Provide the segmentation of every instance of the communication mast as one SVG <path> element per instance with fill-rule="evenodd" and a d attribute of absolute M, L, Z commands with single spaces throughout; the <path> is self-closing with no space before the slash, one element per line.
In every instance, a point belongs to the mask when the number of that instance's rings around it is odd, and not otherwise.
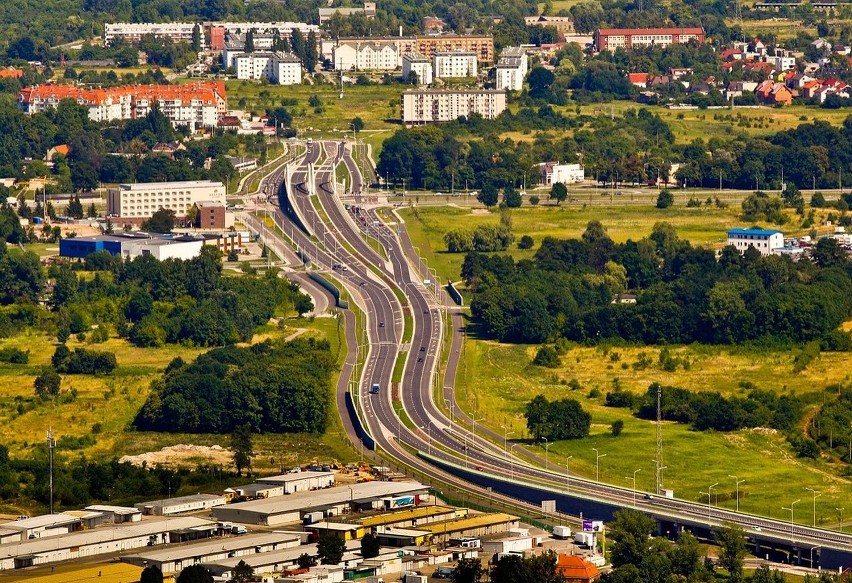
<path fill-rule="evenodd" d="M 52 427 L 49 427 L 47 434 L 47 444 L 49 455 L 49 513 L 54 514 L 54 502 L 53 498 L 54 482 L 54 470 L 53 466 L 54 458 L 54 451 L 56 443 L 52 431 Z"/>
<path fill-rule="evenodd" d="M 657 385 L 656 432 L 656 489 L 656 493 L 659 494 L 663 487 L 662 479 L 663 457 L 662 425 L 661 404 L 661 395 L 662 389 L 661 385 Z"/>

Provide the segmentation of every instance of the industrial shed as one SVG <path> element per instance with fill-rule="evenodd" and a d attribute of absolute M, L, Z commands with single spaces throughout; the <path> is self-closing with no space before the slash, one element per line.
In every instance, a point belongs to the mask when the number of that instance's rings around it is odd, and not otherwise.
<path fill-rule="evenodd" d="M 290 495 L 233 504 L 213 508 L 213 514 L 219 520 L 247 524 L 255 524 L 271 526 L 300 522 L 302 516 L 314 510 L 322 510 L 326 516 L 337 514 L 359 500 L 379 500 L 384 497 L 405 494 L 417 495 L 426 491 L 426 486 L 416 482 L 367 482 L 350 486 L 330 488 L 317 491 L 302 491 Z"/>
<path fill-rule="evenodd" d="M 519 524 L 519 517 L 503 513 L 473 515 L 459 519 L 449 521 L 439 522 L 421 526 L 419 529 L 433 533 L 431 537 L 433 543 L 447 543 L 451 538 L 464 537 L 478 537 L 506 532 L 518 528 Z"/>
<path fill-rule="evenodd" d="M 139 503 L 135 504 L 136 508 L 146 515 L 166 516 L 183 513 L 202 511 L 226 504 L 225 497 L 221 495 L 203 494 L 185 496 Z"/>
<path fill-rule="evenodd" d="M 259 575 L 274 573 L 281 573 L 289 569 L 296 569 L 298 557 L 305 553 L 313 556 L 317 554 L 317 544 L 309 544 L 287 549 L 251 555 L 239 558 L 236 557 L 215 562 L 205 566 L 210 573 L 216 577 L 229 578 L 233 576 L 233 570 L 239 562 L 243 561 L 254 569 L 254 574 Z M 344 556 L 344 560 L 350 560 L 355 557 L 355 552 L 360 550 L 360 542 L 350 540 L 347 544 L 347 550 Z"/>
<path fill-rule="evenodd" d="M 397 527 L 395 526 L 377 526 L 375 530 L 375 534 L 380 545 L 384 546 L 397 548 L 415 546 L 420 546 L 428 544 L 431 539 L 431 532 L 427 530 Z"/>
<path fill-rule="evenodd" d="M 401 528 L 414 528 L 420 525 L 447 520 L 451 520 L 467 516 L 468 510 L 463 508 L 458 509 L 444 506 L 420 506 L 394 512 L 378 514 L 359 519 L 361 525 L 368 528 L 375 528 L 379 526 L 393 526 Z"/>
<path fill-rule="evenodd" d="M 5 543 L 12 542 L 26 541 L 32 538 L 50 537 L 65 534 L 79 530 L 82 524 L 81 517 L 65 514 L 48 514 L 5 523 L 0 526 L 0 541 Z"/>
<path fill-rule="evenodd" d="M 332 487 L 335 483 L 334 472 L 316 471 L 304 471 L 302 472 L 292 473 L 262 478 L 258 480 L 258 484 L 263 484 L 283 487 L 284 494 L 289 494 Z"/>
<path fill-rule="evenodd" d="M 60 561 L 76 559 L 171 542 L 185 537 L 187 532 L 192 531 L 198 538 L 208 536 L 217 529 L 214 522 L 195 517 L 180 517 L 182 518 L 149 519 L 139 523 L 102 527 L 84 531 L 50 537 L 0 545 L 0 570 L 17 569 Z"/>
<path fill-rule="evenodd" d="M 140 510 L 132 507 L 127 507 L 107 505 L 92 505 L 86 507 L 84 510 L 103 513 L 105 517 L 104 522 L 116 524 L 131 522 L 141 522 L 142 514 Z"/>
<path fill-rule="evenodd" d="M 210 563 L 225 559 L 275 551 L 300 546 L 300 537 L 277 533 L 259 533 L 220 539 L 210 540 L 200 543 L 147 551 L 135 555 L 123 557 L 121 561 L 141 567 L 156 566 L 164 573 L 175 573 L 190 565 L 198 563 Z"/>

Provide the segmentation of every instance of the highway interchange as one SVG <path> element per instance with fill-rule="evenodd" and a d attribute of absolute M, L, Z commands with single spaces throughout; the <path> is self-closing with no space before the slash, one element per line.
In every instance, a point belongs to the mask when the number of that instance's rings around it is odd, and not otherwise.
<path fill-rule="evenodd" d="M 506 482 L 517 482 L 575 498 L 602 501 L 613 506 L 629 507 L 638 505 L 634 490 L 608 485 L 544 467 L 543 461 L 522 448 L 520 455 L 504 450 L 504 435 L 479 425 L 454 402 L 453 381 L 461 353 L 464 323 L 460 311 L 432 278 L 400 225 L 385 222 L 376 211 L 357 204 L 344 206 L 336 192 L 335 165 L 345 164 L 352 179 L 351 190 L 357 202 L 362 190 L 361 174 L 348 142 L 322 141 L 309 144 L 306 154 L 292 166 L 280 168 L 266 177 L 260 188 L 266 193 L 285 192 L 273 214 L 274 221 L 304 263 L 345 289 L 364 317 L 356 318 L 351 311 L 344 311 L 349 354 L 337 388 L 337 399 L 349 437 L 357 444 L 353 421 L 345 418 L 344 395 L 350 389 L 365 429 L 375 441 L 376 448 L 400 466 L 459 489 L 501 499 L 528 512 L 541 508 L 538 504 L 501 495 L 499 489 L 487 490 L 435 466 L 429 458 Z M 659 519 L 693 528 L 730 521 L 743 526 L 753 538 L 788 543 L 802 551 L 829 547 L 852 551 L 852 535 L 755 516 L 683 500 L 640 495 L 638 507 Z M 404 370 L 399 384 L 391 383 L 399 354 L 404 354 Z M 368 238 L 381 245 L 381 254 L 368 242 Z M 369 390 L 374 383 L 381 387 L 376 395 Z M 402 412 L 395 410 L 395 403 L 401 404 Z M 404 332 L 408 320 L 411 332 Z"/>

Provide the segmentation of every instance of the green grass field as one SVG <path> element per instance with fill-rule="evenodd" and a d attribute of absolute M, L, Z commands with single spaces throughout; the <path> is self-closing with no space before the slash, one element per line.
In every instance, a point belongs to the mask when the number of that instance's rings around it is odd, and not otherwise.
<path fill-rule="evenodd" d="M 530 365 L 536 347 L 499 344 L 495 342 L 467 339 L 456 388 L 458 404 L 470 414 L 475 409 L 496 432 L 502 424 L 510 426 L 516 440 L 528 438 L 523 412 L 526 402 L 539 393 L 550 399 L 576 398 L 592 416 L 591 434 L 588 439 L 556 442 L 549 450 L 549 461 L 564 469 L 569 454 L 571 472 L 595 478 L 595 448 L 607 456 L 599 461 L 602 481 L 631 487 L 633 471 L 639 468 L 636 487 L 644 491 L 654 490 L 655 423 L 634 418 L 628 410 L 603 407 L 603 399 L 617 377 L 622 388 L 643 393 L 652 381 L 698 390 L 717 390 L 729 395 L 745 393 L 738 383 L 748 380 L 760 388 L 787 394 L 803 394 L 837 381 L 849 382 L 852 358 L 849 354 L 825 354 L 800 375 L 792 374 L 793 351 L 763 351 L 702 346 L 681 347 L 675 350 L 693 361 L 690 371 L 664 372 L 655 365 L 641 371 L 621 368 L 621 363 L 632 364 L 643 351 L 656 363 L 658 347 L 620 347 L 611 349 L 621 355 L 620 362 L 613 363 L 602 348 L 574 347 L 562 358 L 563 366 L 555 371 Z M 681 498 L 700 500 L 699 491 L 718 481 L 719 504 L 731 508 L 735 506 L 732 474 L 747 480 L 740 488 L 742 510 L 782 518 L 781 506 L 802 497 L 797 519 L 809 523 L 813 517 L 803 487 L 813 487 L 822 494 L 817 500 L 817 523 L 831 527 L 838 519 L 834 509 L 849 502 L 850 479 L 838 477 L 840 466 L 826 459 L 815 461 L 796 458 L 783 436 L 770 429 L 745 430 L 729 433 L 697 432 L 684 425 L 666 422 L 663 429 L 664 451 L 664 485 Z M 613 438 L 609 424 L 618 419 L 625 421 L 623 434 Z M 575 378 L 583 388 L 572 392 L 567 383 Z M 588 398 L 591 389 L 598 387 L 601 397 Z"/>
<path fill-rule="evenodd" d="M 186 443 L 228 446 L 228 435 L 193 435 L 134 431 L 130 424 L 147 397 L 151 381 L 159 377 L 164 367 L 177 355 L 190 360 L 206 350 L 172 345 L 161 348 L 138 348 L 121 339 L 115 338 L 89 348 L 114 352 L 120 367 L 111 376 L 65 375 L 62 384 L 62 392 L 78 391 L 76 399 L 69 403 L 38 402 L 34 397 L 33 382 L 42 367 L 48 365 L 56 345 L 53 339 L 31 330 L 2 341 L 0 347 L 15 347 L 30 351 L 29 365 L 0 364 L 3 389 L 0 395 L 0 440 L 15 456 L 26 455 L 34 445 L 43 443 L 48 427 L 53 427 L 57 439 L 90 435 L 95 424 L 101 425 L 94 444 L 75 451 L 62 451 L 59 455 L 75 455 L 79 452 L 95 458 L 102 458 L 155 451 L 165 446 Z M 256 437 L 255 446 L 258 455 L 255 464 L 259 469 L 276 468 L 279 463 L 292 464 L 320 460 L 351 458 L 354 454 L 349 450 L 337 414 L 333 410 L 328 431 L 323 435 L 261 435 Z M 289 319 L 283 332 L 272 326 L 260 327 L 254 340 L 286 336 L 301 328 L 305 329 L 303 335 L 327 338 L 338 361 L 345 358 L 345 350 L 336 318 L 317 318 L 313 320 Z M 68 344 L 72 350 L 82 344 L 72 339 Z"/>
<path fill-rule="evenodd" d="M 714 247 L 723 245 L 726 229 L 742 224 L 737 217 L 737 209 L 732 206 L 726 209 L 674 207 L 663 211 L 646 206 L 624 207 L 578 207 L 556 206 L 523 207 L 512 212 L 512 223 L 516 242 L 524 235 L 531 235 L 536 243 L 531 250 L 521 251 L 514 244 L 508 252 L 516 259 L 531 258 L 545 236 L 565 238 L 579 237 L 590 220 L 601 220 L 613 241 L 622 242 L 630 238 L 637 240 L 648 235 L 656 222 L 665 221 L 674 225 L 680 237 L 694 243 Z M 449 277 L 454 281 L 458 279 L 464 254 L 448 254 L 442 237 L 447 231 L 455 229 L 470 229 L 481 224 L 496 224 L 499 220 L 498 212 L 450 206 L 420 206 L 400 210 L 411 239 L 431 268 L 435 268 L 442 279 Z"/>
<path fill-rule="evenodd" d="M 280 106 L 282 101 L 296 99 L 296 105 L 287 105 L 286 109 L 293 115 L 293 126 L 304 136 L 329 138 L 351 136 L 350 122 L 357 116 L 364 121 L 364 130 L 359 133 L 359 139 L 373 146 L 373 157 L 377 159 L 382 142 L 401 126 L 399 104 L 400 96 L 405 87 L 400 85 L 372 85 L 368 86 L 346 85 L 341 100 L 338 88 L 330 84 L 282 86 L 263 85 L 246 81 L 227 81 L 226 86 L 230 108 L 244 108 L 262 114 L 266 109 Z M 307 103 L 313 94 L 320 98 L 322 111 L 318 111 Z"/>

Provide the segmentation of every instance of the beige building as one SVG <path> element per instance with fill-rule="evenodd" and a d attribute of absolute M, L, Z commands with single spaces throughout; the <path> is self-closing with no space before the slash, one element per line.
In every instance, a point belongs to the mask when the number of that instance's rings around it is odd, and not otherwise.
<path fill-rule="evenodd" d="M 554 27 L 560 35 L 569 34 L 574 32 L 574 23 L 572 17 L 556 16 L 550 16 L 542 15 L 540 16 L 529 16 L 525 17 L 525 23 L 530 26 Z"/>
<path fill-rule="evenodd" d="M 477 55 L 473 52 L 467 52 L 459 51 L 457 52 L 445 52 L 435 53 L 432 57 L 432 63 L 433 75 L 437 78 L 456 78 L 477 77 Z"/>
<path fill-rule="evenodd" d="M 122 184 L 108 190 L 108 212 L 110 216 L 134 219 L 148 218 L 161 208 L 174 210 L 177 217 L 184 217 L 191 206 L 204 202 L 212 202 L 224 206 L 226 193 L 224 185 L 220 182 L 206 181 L 185 181 L 179 182 L 145 183 Z"/>
<path fill-rule="evenodd" d="M 452 121 L 461 117 L 468 117 L 473 114 L 478 114 L 487 119 L 493 119 L 500 115 L 506 108 L 506 92 L 493 90 L 410 90 L 402 93 L 402 122 L 407 125 L 415 125 L 438 122 Z"/>
<path fill-rule="evenodd" d="M 435 53 L 450 52 L 474 52 L 479 62 L 494 63 L 494 48 L 493 37 L 486 35 L 466 35 L 446 34 L 431 36 L 416 36 L 416 52 L 430 59 Z"/>

